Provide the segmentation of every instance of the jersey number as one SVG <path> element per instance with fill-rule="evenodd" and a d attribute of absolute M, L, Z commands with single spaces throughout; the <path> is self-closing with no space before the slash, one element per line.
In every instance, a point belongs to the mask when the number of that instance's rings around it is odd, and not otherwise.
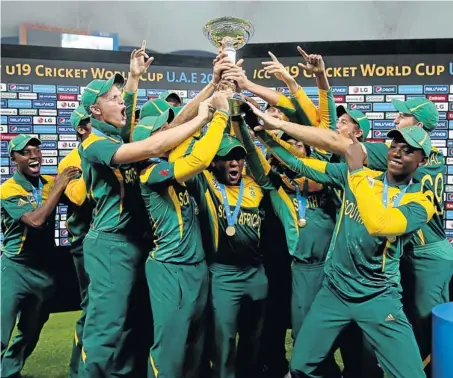
<path fill-rule="evenodd" d="M 443 206 L 444 181 L 443 173 L 438 173 L 435 178 L 433 183 L 433 179 L 431 175 L 427 174 L 422 178 L 421 183 L 422 189 L 424 194 L 429 198 L 436 209 L 436 215 L 442 215 L 444 211 Z M 434 188 L 434 194 L 433 192 L 430 188 Z"/>

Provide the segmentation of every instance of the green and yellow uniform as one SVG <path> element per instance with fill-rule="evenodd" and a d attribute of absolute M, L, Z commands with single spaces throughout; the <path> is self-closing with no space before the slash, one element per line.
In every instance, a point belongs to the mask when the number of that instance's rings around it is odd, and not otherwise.
<path fill-rule="evenodd" d="M 83 242 L 83 251 L 86 271 L 90 280 L 88 291 L 88 305 L 82 342 L 83 344 L 82 357 L 83 363 L 78 374 L 85 377 L 100 377 L 118 374 L 126 376 L 133 373 L 135 361 L 138 357 L 127 344 L 131 341 L 135 316 L 139 316 L 139 299 L 134 297 L 140 292 L 137 288 L 144 274 L 143 263 L 146 258 L 142 239 L 146 229 L 146 214 L 140 192 L 139 175 L 134 165 L 118 165 L 112 163 L 111 159 L 124 142 L 118 128 L 101 121 L 91 118 L 92 133 L 79 146 L 83 175 L 88 195 L 94 207 L 90 229 Z M 108 81 L 95 80 L 87 86 L 82 97 L 82 102 L 86 110 L 95 102 L 97 97 L 105 93 L 117 82 L 122 82 L 122 78 L 116 75 Z"/>
<path fill-rule="evenodd" d="M 404 254 L 401 261 L 402 281 L 404 290 L 403 301 L 408 317 L 412 324 L 424 363 L 428 367 L 427 374 L 431 373 L 429 367 L 431 348 L 431 311 L 435 306 L 449 301 L 449 283 L 453 274 L 453 248 L 446 238 L 443 221 L 444 205 L 444 187 L 445 159 L 440 150 L 432 148 L 425 166 L 418 168 L 414 176 L 414 181 L 420 184 L 424 193 L 430 198 L 436 210 L 432 219 L 416 233 L 405 247 Z M 417 120 L 423 121 L 425 130 L 431 131 L 437 124 L 436 109 L 431 102 L 423 98 L 410 100 L 404 103 L 395 101 L 394 105 L 397 110 L 405 114 L 413 114 Z M 363 143 L 367 152 L 367 164 L 369 168 L 383 171 L 386 166 L 386 161 L 389 145 L 385 143 Z"/>
<path fill-rule="evenodd" d="M 1 248 L 1 286 L 2 290 L 1 297 L 1 377 L 10 377 L 20 373 L 27 357 L 31 354 L 38 341 L 42 326 L 48 318 L 48 314 L 42 314 L 44 302 L 50 298 L 54 291 L 54 283 L 51 267 L 51 262 L 55 246 L 54 241 L 55 213 L 48 217 L 41 229 L 30 227 L 21 221 L 22 216 L 34 210 L 45 203 L 53 186 L 54 180 L 52 176 L 40 175 L 39 180 L 40 184 L 37 188 L 23 175 L 17 170 L 13 176 L 0 186 L 2 209 L 2 230 L 4 238 Z M 19 332 L 8 349 L 9 342 L 18 317 L 17 327 Z M 29 136 L 20 135 L 12 140 L 23 137 L 26 143 L 32 140 Z M 26 144 L 18 144 L 14 150 L 20 150 L 25 148 Z M 10 141 L 10 152 L 12 151 Z"/>
<path fill-rule="evenodd" d="M 291 363 L 291 374 L 295 377 L 304 376 L 319 377 L 318 366 L 327 355 L 339 333 L 350 323 L 356 322 L 375 350 L 381 366 L 389 375 L 397 377 L 423 377 L 422 363 L 411 327 L 402 309 L 399 263 L 404 243 L 424 224 L 432 218 L 434 208 L 428 198 L 420 191 L 421 186 L 415 183 L 404 186 L 387 185 L 386 173 L 364 169 L 350 173 L 344 163 L 327 163 L 310 159 L 300 159 L 287 155 L 283 148 L 277 147 L 272 151 L 294 171 L 320 183 L 333 186 L 343 190 L 343 201 L 326 262 L 326 277 L 323 287 L 317 295 L 297 337 Z M 305 340 L 319 340 L 314 344 L 306 345 Z M 386 207 L 387 202 L 396 207 Z"/>
<path fill-rule="evenodd" d="M 200 222 L 203 232 L 203 244 L 209 265 L 211 290 L 210 299 L 214 346 L 212 353 L 212 367 L 215 377 L 227 378 L 231 377 L 254 376 L 257 362 L 257 354 L 263 322 L 265 299 L 267 295 L 267 280 L 262 263 L 262 257 L 259 252 L 259 241 L 261 221 L 259 208 L 263 195 L 262 190 L 250 176 L 244 175 L 239 186 L 222 185 L 210 170 L 205 170 L 193 179 L 186 182 L 198 205 L 200 213 Z M 229 135 L 224 135 L 216 156 L 224 158 L 234 149 L 242 149 L 245 158 L 245 150 L 237 138 Z M 234 236 L 226 235 L 228 224 L 222 187 L 232 213 L 239 204 Z M 236 335 L 239 331 L 239 344 L 236 352 Z M 177 155 L 181 151 L 174 151 Z"/>
<path fill-rule="evenodd" d="M 195 205 L 191 199 L 186 183 L 209 166 L 220 144 L 229 115 L 221 111 L 216 111 L 206 134 L 193 147 L 191 154 L 171 162 L 163 158 L 151 163 L 140 172 L 141 190 L 155 235 L 154 247 L 150 251 L 146 266 L 146 271 L 154 322 L 154 343 L 150 350 L 150 377 L 199 378 L 204 341 L 205 313 L 209 288 L 209 277 Z M 133 141 L 145 139 L 158 130 L 167 122 L 171 110 L 166 110 L 161 115 L 142 118 L 132 134 Z"/>

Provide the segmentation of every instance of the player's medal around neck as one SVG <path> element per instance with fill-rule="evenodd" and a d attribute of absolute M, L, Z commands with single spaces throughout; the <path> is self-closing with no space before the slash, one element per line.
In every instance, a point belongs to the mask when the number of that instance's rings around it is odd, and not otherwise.
<path fill-rule="evenodd" d="M 232 214 L 226 193 L 226 189 L 224 184 L 219 183 L 219 187 L 222 194 L 223 199 L 223 203 L 225 210 L 228 225 L 226 229 L 226 234 L 230 237 L 234 236 L 236 232 L 235 225 L 238 217 L 241 204 L 243 196 L 244 188 L 244 182 L 241 178 L 240 188 L 236 205 Z"/>
<path fill-rule="evenodd" d="M 383 190 L 382 199 L 383 204 L 387 209 L 388 205 L 388 191 L 389 186 L 387 178 L 387 174 L 385 172 L 384 179 L 384 186 Z M 393 202 L 393 206 L 391 207 L 398 207 L 399 204 L 402 198 L 412 184 L 412 178 L 411 180 L 407 186 L 406 186 L 399 192 L 397 196 Z M 394 237 L 388 237 L 388 239 L 390 243 L 394 243 L 395 242 L 397 238 L 393 236 Z"/>
<path fill-rule="evenodd" d="M 307 224 L 306 215 L 307 196 L 308 192 L 308 181 L 309 180 L 305 179 L 303 189 L 303 196 L 301 193 L 299 186 L 295 181 L 291 180 L 291 183 L 295 186 L 296 196 L 298 204 L 298 225 L 301 229 L 302 228 L 306 227 Z"/>
<path fill-rule="evenodd" d="M 42 201 L 42 193 L 43 185 L 41 180 L 39 177 L 38 182 L 38 188 L 35 188 L 32 184 L 32 193 L 37 205 L 37 208 L 41 207 Z"/>

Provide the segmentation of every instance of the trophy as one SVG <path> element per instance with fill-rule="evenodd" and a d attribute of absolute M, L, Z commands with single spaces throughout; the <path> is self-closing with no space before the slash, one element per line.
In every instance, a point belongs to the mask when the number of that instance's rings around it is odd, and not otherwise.
<path fill-rule="evenodd" d="M 224 52 L 226 52 L 233 63 L 236 63 L 236 51 L 244 46 L 254 34 L 254 28 L 250 22 L 236 17 L 220 17 L 210 21 L 204 26 L 203 30 L 204 34 L 212 44 L 218 48 L 222 47 Z M 235 116 L 243 114 L 249 108 L 242 95 L 236 92 L 235 91 L 236 87 L 234 83 L 228 83 L 227 86 L 233 90 L 233 95 L 229 100 L 230 112 L 231 116 Z"/>

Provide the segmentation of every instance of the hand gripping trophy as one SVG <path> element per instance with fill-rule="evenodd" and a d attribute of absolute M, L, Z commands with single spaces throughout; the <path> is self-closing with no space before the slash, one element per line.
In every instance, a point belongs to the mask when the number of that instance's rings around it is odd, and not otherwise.
<path fill-rule="evenodd" d="M 231 17 L 220 17 L 210 21 L 204 26 L 203 30 L 204 34 L 212 44 L 226 53 L 233 63 L 236 63 L 236 51 L 244 46 L 250 40 L 254 33 L 254 28 L 250 22 L 239 18 Z M 236 88 L 234 82 L 229 82 L 224 84 L 228 88 L 218 88 L 221 89 L 233 89 L 233 96 L 229 99 L 230 111 L 230 116 L 237 116 L 247 111 L 248 106 L 243 96 L 239 93 L 235 92 Z"/>

